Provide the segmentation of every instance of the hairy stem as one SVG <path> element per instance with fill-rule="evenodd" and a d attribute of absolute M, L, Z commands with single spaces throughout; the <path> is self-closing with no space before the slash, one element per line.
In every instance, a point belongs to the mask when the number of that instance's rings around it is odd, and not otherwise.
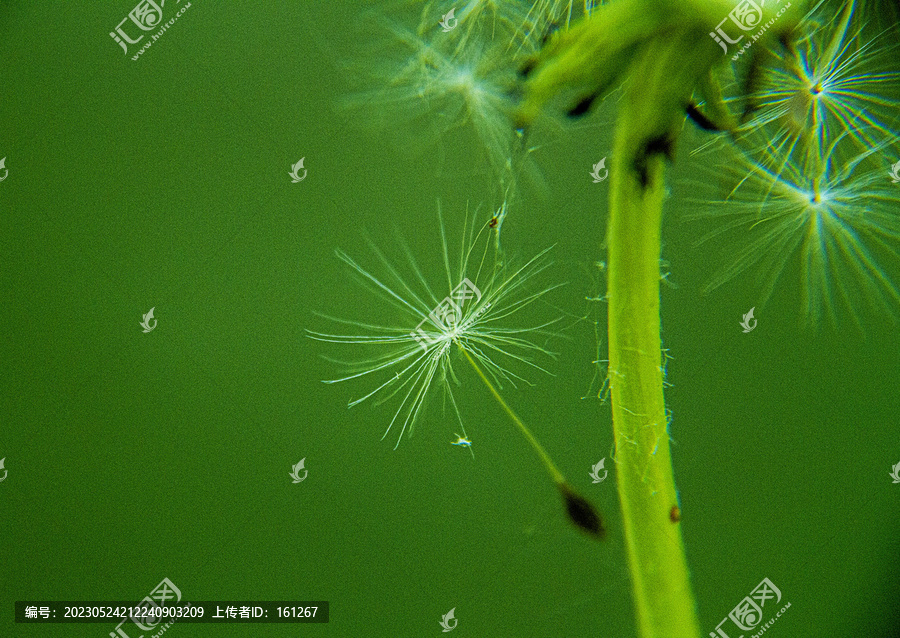
<path fill-rule="evenodd" d="M 663 372 L 660 332 L 660 243 L 665 163 L 673 152 L 676 133 L 681 124 L 681 114 L 700 71 L 710 67 L 702 54 L 684 55 L 697 39 L 697 34 L 687 31 L 650 43 L 633 65 L 618 112 L 611 170 L 610 213 L 607 241 L 609 256 L 609 372 L 616 453 L 618 489 L 640 635 L 644 638 L 695 638 L 700 635 L 681 534 L 677 493 L 674 482 L 663 390 Z"/>
<path fill-rule="evenodd" d="M 735 126 L 711 72 L 724 54 L 740 57 L 716 34 L 734 9 L 732 0 L 618 0 L 598 6 L 585 20 L 549 40 L 538 57 L 520 69 L 525 81 L 523 101 L 516 110 L 516 125 L 524 129 L 552 99 L 568 91 L 580 100 L 568 111 L 573 117 L 584 113 L 592 102 L 621 86 L 611 167 L 608 235 L 609 387 L 611 392 L 619 495 L 640 638 L 696 638 L 700 635 L 679 522 L 681 518 L 670 455 L 661 355 L 659 281 L 660 241 L 665 165 L 674 155 L 675 141 L 686 112 L 703 115 L 692 102 L 694 89 L 709 103 L 708 111 L 728 127 Z M 767 38 L 744 40 L 755 52 L 776 36 L 784 45 L 803 11 L 806 0 L 794 0 L 781 8 L 756 6 L 755 23 L 765 24 Z M 748 77 L 759 75 L 752 66 Z"/>

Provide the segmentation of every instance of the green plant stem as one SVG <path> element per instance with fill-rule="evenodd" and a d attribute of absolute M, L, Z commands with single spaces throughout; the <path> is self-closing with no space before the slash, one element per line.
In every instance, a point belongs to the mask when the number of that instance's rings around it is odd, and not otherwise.
<path fill-rule="evenodd" d="M 633 64 L 618 110 L 611 170 L 609 220 L 607 243 L 609 258 L 608 300 L 609 372 L 616 455 L 618 489 L 639 631 L 642 638 L 697 638 L 700 634 L 679 523 L 671 510 L 679 505 L 674 481 L 663 392 L 663 371 L 660 332 L 660 236 L 664 190 L 665 153 L 647 151 L 669 145 L 673 148 L 683 109 L 698 78 L 711 64 L 708 51 L 697 52 L 701 35 L 687 31 L 651 43 Z"/>
<path fill-rule="evenodd" d="M 723 60 L 722 49 L 710 35 L 735 6 L 727 0 L 619 0 L 596 7 L 588 18 L 548 41 L 538 59 L 525 66 L 525 98 L 515 113 L 518 127 L 528 126 L 547 103 L 566 90 L 583 99 L 569 112 L 576 115 L 585 106 L 622 84 L 611 164 L 608 237 L 609 387 L 611 391 L 619 498 L 640 638 L 696 638 L 700 636 L 680 527 L 681 516 L 673 474 L 663 390 L 659 287 L 660 240 L 665 164 L 674 155 L 675 141 L 696 90 L 710 105 L 709 114 L 729 128 L 735 126 L 710 71 Z M 754 42 L 750 63 L 775 36 L 784 42 L 804 10 L 805 0 L 796 0 L 783 8 L 763 8 L 761 22 L 779 21 L 763 40 Z"/>

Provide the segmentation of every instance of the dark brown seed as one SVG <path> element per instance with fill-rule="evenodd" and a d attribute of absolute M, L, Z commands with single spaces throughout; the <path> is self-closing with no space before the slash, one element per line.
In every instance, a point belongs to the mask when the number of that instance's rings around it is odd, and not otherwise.
<path fill-rule="evenodd" d="M 674 523 L 678 523 L 681 519 L 681 509 L 677 506 L 672 506 L 669 514 L 670 520 Z"/>
<path fill-rule="evenodd" d="M 591 503 L 579 495 L 566 483 L 560 483 L 558 486 L 564 501 L 568 515 L 572 523 L 585 532 L 598 539 L 603 539 L 605 535 L 605 529 L 600 516 Z"/>

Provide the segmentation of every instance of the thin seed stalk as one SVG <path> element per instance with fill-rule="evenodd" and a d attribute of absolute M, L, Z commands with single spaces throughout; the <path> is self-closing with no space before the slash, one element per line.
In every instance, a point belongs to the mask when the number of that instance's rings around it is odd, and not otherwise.
<path fill-rule="evenodd" d="M 541 461 L 554 483 L 558 485 L 566 484 L 565 478 L 546 451 L 529 429 L 506 402 L 466 349 L 459 345 L 459 348 L 473 368 L 503 409 L 539 456 Z"/>
<path fill-rule="evenodd" d="M 541 459 L 542 463 L 559 491 L 569 520 L 581 530 L 596 539 L 602 539 L 605 535 L 605 530 L 602 519 L 592 504 L 578 493 L 568 482 L 541 444 L 530 430 L 506 402 L 471 355 L 461 344 L 457 344 L 466 358 L 497 401 Z"/>

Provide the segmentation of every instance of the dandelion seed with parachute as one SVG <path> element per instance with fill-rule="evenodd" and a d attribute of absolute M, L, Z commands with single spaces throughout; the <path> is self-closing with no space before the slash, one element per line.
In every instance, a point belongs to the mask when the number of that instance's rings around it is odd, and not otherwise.
<path fill-rule="evenodd" d="M 440 236 L 444 270 L 436 288 L 434 279 L 427 276 L 406 247 L 406 275 L 373 244 L 372 249 L 381 267 L 379 275 L 340 250 L 337 255 L 380 301 L 396 311 L 397 321 L 390 325 L 328 317 L 331 321 L 358 329 L 355 333 L 344 334 L 309 332 L 314 339 L 353 347 L 378 346 L 382 352 L 374 357 L 358 360 L 347 365 L 347 374 L 327 383 L 343 383 L 360 379 L 373 380 L 374 388 L 350 402 L 350 408 L 370 399 L 381 401 L 397 398 L 399 405 L 384 435 L 399 427 L 397 442 L 416 425 L 431 386 L 438 385 L 446 391 L 455 410 L 456 402 L 453 393 L 455 344 L 485 369 L 493 382 L 499 385 L 529 383 L 524 375 L 528 369 L 547 372 L 544 365 L 556 355 L 537 342 L 555 334 L 551 329 L 556 319 L 534 324 L 518 322 L 526 309 L 536 303 L 560 284 L 528 293 L 528 282 L 548 267 L 547 249 L 517 268 L 495 267 L 487 227 L 482 227 L 477 234 L 470 232 L 457 264 L 452 266 L 444 226 L 440 221 Z M 434 310 L 448 307 L 447 300 L 463 281 L 471 284 L 471 297 L 456 305 L 462 310 L 457 316 L 441 317 Z"/>
<path fill-rule="evenodd" d="M 886 142 L 861 153 L 850 154 L 855 145 L 847 132 L 825 150 L 821 164 L 800 164 L 775 157 L 770 150 L 759 162 L 757 153 L 742 151 L 727 165 L 714 167 L 732 186 L 724 198 L 692 199 L 697 208 L 687 218 L 722 223 L 702 237 L 701 242 L 720 241 L 731 232 L 740 233 L 741 243 L 730 257 L 730 264 L 720 270 L 706 287 L 707 291 L 717 288 L 750 267 L 760 266 L 759 278 L 763 285 L 760 307 L 770 298 L 776 283 L 793 258 L 799 262 L 802 292 L 802 310 L 815 324 L 826 311 L 834 321 L 837 302 L 842 302 L 861 326 L 856 310 L 862 303 L 896 317 L 900 296 L 895 280 L 900 271 L 900 194 L 887 178 L 880 157 L 890 148 Z M 703 190 L 716 180 L 708 179 L 695 186 Z"/>
<path fill-rule="evenodd" d="M 476 36 L 470 29 L 482 14 L 469 15 L 465 9 L 455 12 L 461 24 L 448 33 L 442 32 L 435 21 L 441 16 L 438 8 L 425 8 L 419 26 L 412 28 L 376 15 L 367 20 L 367 52 L 358 62 L 363 66 L 356 75 L 363 79 L 364 87 L 344 100 L 345 106 L 359 113 L 360 118 L 390 132 L 395 142 L 399 132 L 408 132 L 417 147 L 453 144 L 461 132 L 473 132 L 485 151 L 495 175 L 502 174 L 519 141 L 510 122 L 509 113 L 511 109 L 510 91 L 514 85 L 516 65 L 506 42 Z"/>
<path fill-rule="evenodd" d="M 434 386 L 440 386 L 463 433 L 456 442 L 470 441 L 454 389 L 459 379 L 455 366 L 461 354 L 539 456 L 542 463 L 563 496 L 569 518 L 582 529 L 597 537 L 603 536 L 602 521 L 587 501 L 576 494 L 540 443 L 498 392 L 505 385 L 529 384 L 527 371 L 548 372 L 543 365 L 556 356 L 542 344 L 554 334 L 558 318 L 536 323 L 527 321 L 526 314 L 546 301 L 546 296 L 562 284 L 531 290 L 531 281 L 549 266 L 548 248 L 518 266 L 497 258 L 489 219 L 482 224 L 468 221 L 458 258 L 452 259 L 440 210 L 438 220 L 443 271 L 434 278 L 419 265 L 409 248 L 404 246 L 406 267 L 396 266 L 375 244 L 371 246 L 380 267 L 375 272 L 339 250 L 337 255 L 368 290 L 397 317 L 391 324 L 321 316 L 350 329 L 345 333 L 308 331 L 310 338 L 353 349 L 372 347 L 382 351 L 374 356 L 344 361 L 346 373 L 325 383 L 340 384 L 364 380 L 370 381 L 370 389 L 349 402 L 351 408 L 369 400 L 380 402 L 396 401 L 397 408 L 381 439 L 395 432 L 396 448 L 405 434 L 411 433 L 423 415 L 424 405 Z"/>
<path fill-rule="evenodd" d="M 833 4 L 822 0 L 813 7 L 800 22 L 795 32 L 801 37 L 787 49 L 779 47 L 769 50 L 764 63 L 754 74 L 757 79 L 749 95 L 744 95 L 745 85 L 733 78 L 734 66 L 725 71 L 732 74 L 728 102 L 736 112 L 748 106 L 753 116 L 733 133 L 738 141 L 755 144 L 762 129 L 773 157 L 803 162 L 806 154 L 831 144 L 840 136 L 848 133 L 858 152 L 863 152 L 893 136 L 900 112 L 900 78 L 896 63 L 898 49 L 896 28 L 878 30 L 859 19 L 858 0 L 847 0 L 838 14 L 834 15 Z M 718 144 L 713 140 L 706 146 Z"/>
<path fill-rule="evenodd" d="M 723 180 L 724 196 L 693 200 L 697 207 L 687 217 L 723 223 L 703 236 L 701 243 L 739 229 L 743 241 L 731 256 L 731 263 L 716 274 L 706 290 L 716 288 L 751 266 L 761 265 L 762 305 L 770 297 L 778 279 L 795 258 L 800 270 L 803 312 L 815 324 L 826 311 L 834 321 L 837 302 L 845 304 L 858 324 L 857 308 L 863 303 L 895 316 L 900 298 L 895 282 L 900 262 L 900 193 L 885 180 L 886 159 L 897 140 L 899 74 L 887 59 L 896 46 L 885 31 L 870 37 L 866 24 L 859 20 L 859 0 L 846 0 L 837 16 L 829 12 L 829 4 L 820 1 L 799 23 L 797 45 L 770 50 L 767 63 L 754 72 L 758 80 L 750 95 L 732 98 L 748 102 L 754 117 L 730 134 L 697 150 L 715 148 L 716 158 L 730 158 L 723 166 L 715 166 L 716 176 L 696 185 L 698 193 Z"/>

